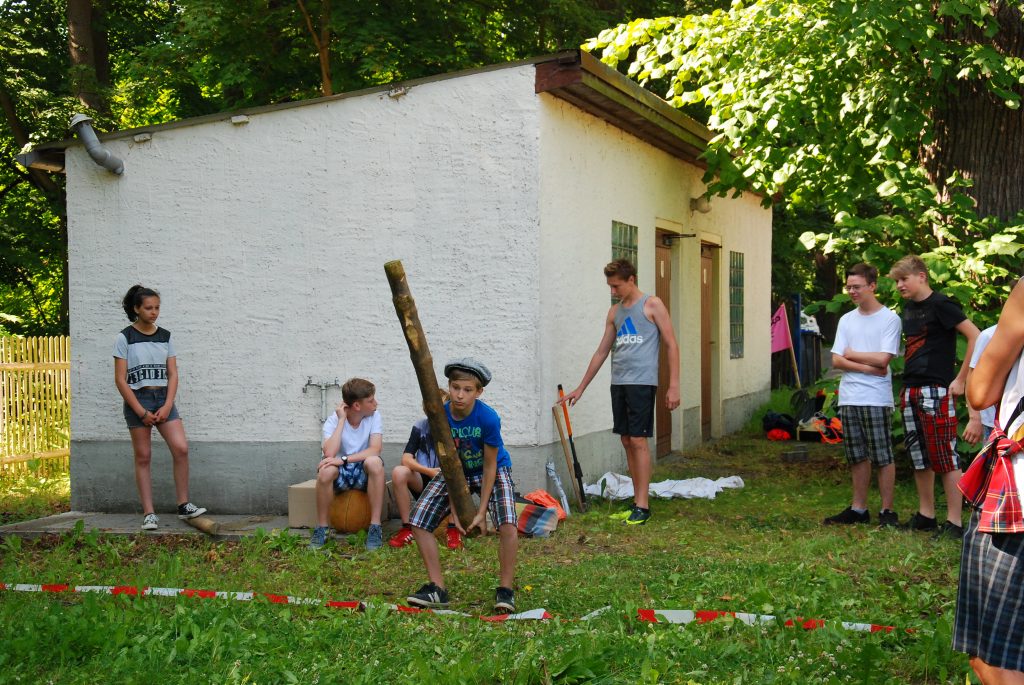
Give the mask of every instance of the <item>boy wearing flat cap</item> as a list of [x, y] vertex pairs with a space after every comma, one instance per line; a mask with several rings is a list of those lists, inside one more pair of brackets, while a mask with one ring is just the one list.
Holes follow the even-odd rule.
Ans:
[[[450, 401], [444, 405], [453, 439], [471, 493], [479, 494], [480, 506], [476, 515], [463, 532], [477, 528], [486, 535], [486, 515], [488, 511], [499, 535], [500, 586], [496, 589], [495, 612], [511, 614], [515, 610], [513, 584], [518, 542], [510, 455], [504, 446], [500, 430], [500, 416], [490, 407], [478, 399], [491, 379], [491, 373], [483, 364], [473, 359], [465, 358], [447, 363], [444, 370], [449, 382]], [[430, 581], [406, 599], [411, 605], [423, 608], [444, 608], [448, 606], [448, 594], [441, 570], [437, 543], [433, 531], [450, 511], [448, 489], [442, 473], [438, 473], [425, 487], [410, 517], [410, 523]], [[461, 524], [454, 515], [452, 519], [461, 528]]]

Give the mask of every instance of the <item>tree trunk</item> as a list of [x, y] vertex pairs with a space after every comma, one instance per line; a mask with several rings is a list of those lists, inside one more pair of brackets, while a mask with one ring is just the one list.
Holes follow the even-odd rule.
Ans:
[[[823, 300], [830, 300], [839, 293], [841, 288], [838, 276], [838, 267], [834, 254], [825, 254], [817, 250], [813, 255], [815, 270], [815, 279]], [[838, 323], [839, 314], [821, 310], [815, 315], [822, 336], [829, 341], [834, 341]]]
[[102, 93], [105, 78], [109, 80], [110, 69], [106, 33], [102, 29], [102, 9], [90, 0], [68, 0], [67, 8], [68, 30], [68, 45], [71, 65], [70, 74], [72, 93], [82, 105], [98, 112], [107, 113], [107, 105]]
[[[1009, 219], [1024, 208], [1024, 108], [1010, 109], [979, 80], [956, 80], [940, 97], [940, 101], [933, 113], [932, 141], [922, 147], [922, 159], [930, 180], [937, 186], [940, 199], [948, 199], [950, 194], [946, 179], [957, 173], [973, 181], [973, 186], [964, 191], [975, 200], [978, 216]], [[946, 28], [950, 39], [972, 44], [990, 44], [1004, 56], [1024, 58], [1024, 27], [1020, 10], [1005, 2], [992, 2], [1001, 30], [989, 39], [974, 25], [957, 33], [951, 25]]]
[[[69, 334], [69, 272], [67, 246], [66, 194], [63, 186], [55, 181], [46, 172], [35, 169], [27, 169], [27, 178], [50, 202], [59, 218], [60, 241], [61, 251], [59, 257], [62, 263], [62, 282], [60, 313], [60, 327], [64, 334]], [[30, 141], [26, 128], [18, 116], [14, 100], [11, 95], [0, 84], [0, 110], [7, 121], [15, 142], [19, 148], [25, 147]]]
[[432, 436], [443, 476], [446, 482], [457, 517], [463, 526], [468, 525], [477, 514], [451, 434], [451, 430], [441, 400], [432, 358], [418, 315], [417, 309], [409, 288], [401, 260], [387, 262], [384, 267], [392, 291], [395, 310], [401, 323], [419, 385]]
[[303, 0], [296, 0], [306, 23], [307, 27], [318, 53], [318, 58], [321, 75], [321, 92], [323, 96], [329, 96], [333, 94], [333, 82], [330, 61], [330, 41], [331, 37], [330, 24], [330, 17], [331, 13], [330, 0], [322, 0], [319, 22], [319, 27], [315, 26]]

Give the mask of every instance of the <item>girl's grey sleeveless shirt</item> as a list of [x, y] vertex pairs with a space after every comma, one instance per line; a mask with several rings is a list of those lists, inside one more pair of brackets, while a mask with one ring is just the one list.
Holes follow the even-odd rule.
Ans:
[[619, 302], [614, 315], [614, 323], [616, 330], [616, 336], [611, 353], [612, 385], [645, 385], [658, 386], [658, 357], [660, 342], [660, 334], [657, 326], [644, 315], [644, 306], [649, 296], [645, 294], [628, 309]]

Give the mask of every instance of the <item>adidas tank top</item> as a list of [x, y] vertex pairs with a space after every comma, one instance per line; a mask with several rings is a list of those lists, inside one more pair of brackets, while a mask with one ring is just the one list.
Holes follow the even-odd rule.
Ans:
[[644, 295], [628, 309], [619, 303], [616, 308], [614, 316], [616, 335], [611, 354], [612, 385], [643, 385], [658, 386], [658, 359], [660, 336], [657, 326], [644, 315], [644, 306], [650, 295]]

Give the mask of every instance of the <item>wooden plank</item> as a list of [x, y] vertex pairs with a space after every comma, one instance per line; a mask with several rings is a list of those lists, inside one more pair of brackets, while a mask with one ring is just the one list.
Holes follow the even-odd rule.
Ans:
[[68, 447], [63, 449], [51, 450], [22, 454], [12, 457], [8, 457], [0, 460], [0, 465], [17, 464], [37, 459], [42, 460], [66, 457], [70, 456], [70, 451]]
[[58, 371], [71, 368], [71, 363], [67, 361], [0, 361], [0, 371]]

